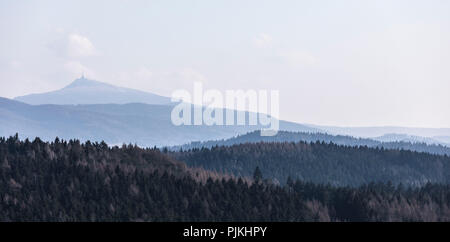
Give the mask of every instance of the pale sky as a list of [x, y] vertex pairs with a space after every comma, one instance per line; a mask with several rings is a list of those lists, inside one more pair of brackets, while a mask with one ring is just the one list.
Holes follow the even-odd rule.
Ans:
[[450, 127], [450, 1], [441, 0], [419, 1], [408, 0], [334, 1], [283, 1], [239, 0], [169, 1], [32, 1], [0, 0], [0, 96], [11, 98], [21, 95], [58, 89], [68, 84], [84, 72], [88, 78], [117, 85], [170, 96], [173, 90], [181, 88], [192, 90], [194, 81], [202, 81], [205, 88], [225, 89], [275, 89], [280, 91], [281, 118], [302, 123], [347, 126], [375, 126]]

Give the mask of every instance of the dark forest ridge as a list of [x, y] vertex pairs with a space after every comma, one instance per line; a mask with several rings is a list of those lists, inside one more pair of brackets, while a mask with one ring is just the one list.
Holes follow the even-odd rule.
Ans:
[[321, 142], [310, 143], [306, 142], [260, 142], [256, 143], [237, 144], [229, 146], [215, 146], [211, 148], [206, 148], [187, 150], [172, 153], [174, 158], [185, 162], [192, 167], [199, 167], [209, 170], [241, 176], [250, 176], [256, 167], [260, 167], [265, 178], [272, 179], [277, 183], [285, 184], [289, 177], [303, 181], [324, 184], [330, 184], [338, 186], [357, 186], [373, 182], [391, 182], [411, 186], [421, 186], [429, 182], [436, 183], [450, 184], [450, 157], [446, 155], [437, 155], [401, 150], [390, 150], [382, 148], [370, 148], [366, 146], [341, 146], [336, 144]]
[[[249, 182], [244, 179], [226, 179], [226, 175], [213, 173], [199, 169], [191, 170], [184, 165], [156, 149], [144, 149], [134, 146], [110, 147], [105, 143], [81, 143], [77, 140], [65, 141], [57, 139], [53, 143], [43, 142], [39, 139], [20, 141], [17, 136], [6, 139], [0, 137], [0, 221], [261, 221], [450, 221], [450, 190], [448, 185], [428, 184], [420, 188], [407, 189], [386, 184], [372, 184], [355, 188], [338, 188], [291, 180], [283, 187], [271, 184], [255, 173], [253, 182]], [[334, 146], [325, 146], [321, 148], [338, 149]], [[261, 149], [268, 149], [266, 145], [260, 143]], [[410, 152], [406, 155], [421, 156]]]
[[191, 142], [191, 143], [179, 146], [170, 147], [171, 150], [202, 148], [202, 147], [209, 148], [216, 146], [229, 146], [237, 144], [267, 142], [316, 142], [316, 141], [328, 143], [333, 143], [338, 145], [351, 146], [361, 146], [376, 147], [388, 149], [405, 150], [430, 153], [431, 154], [446, 155], [450, 156], [450, 147], [444, 146], [442, 145], [428, 144], [424, 142], [410, 142], [402, 141], [400, 142], [396, 141], [384, 142], [372, 139], [364, 138], [356, 138], [351, 136], [337, 135], [332, 135], [324, 133], [318, 133], [312, 132], [308, 133], [304, 132], [299, 132], [279, 131], [275, 136], [261, 136], [258, 130], [249, 133], [237, 136], [229, 139], [213, 140], [202, 142]]

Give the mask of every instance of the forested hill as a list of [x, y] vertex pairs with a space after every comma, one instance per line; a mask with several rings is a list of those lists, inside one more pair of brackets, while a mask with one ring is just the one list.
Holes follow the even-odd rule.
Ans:
[[446, 155], [450, 156], [450, 147], [434, 144], [403, 142], [383, 142], [366, 138], [357, 138], [350, 136], [336, 135], [331, 135], [323, 133], [310, 133], [302, 132], [280, 131], [274, 136], [261, 136], [259, 131], [254, 131], [246, 134], [237, 136], [229, 139], [215, 140], [200, 142], [194, 142], [184, 145], [171, 147], [172, 150], [202, 148], [202, 147], [209, 148], [216, 146], [227, 146], [246, 143], [271, 142], [298, 142], [302, 141], [307, 142], [314, 142], [318, 141], [322, 142], [331, 143], [348, 146], [361, 146], [376, 147], [388, 149], [400, 149], [422, 152], [426, 152], [431, 154]]
[[186, 162], [189, 166], [202, 168], [215, 171], [233, 174], [237, 176], [250, 176], [256, 167], [259, 167], [266, 178], [274, 179], [283, 184], [287, 181], [288, 177], [305, 181], [323, 184], [330, 184], [338, 186], [357, 186], [373, 182], [385, 182], [390, 181], [396, 184], [419, 186], [429, 182], [450, 184], [450, 157], [402, 150], [389, 150], [382, 148], [370, 148], [366, 146], [352, 147], [326, 143], [287, 142], [267, 143], [262, 142], [258, 143], [250, 143], [228, 146], [217, 146], [210, 148], [196, 149], [171, 153], [175, 158]]
[[47, 143], [37, 139], [33, 141], [20, 141], [16, 136], [8, 139], [0, 138], [0, 221], [450, 221], [450, 189], [448, 185], [429, 184], [421, 188], [407, 189], [386, 184], [371, 184], [357, 188], [340, 188], [293, 181], [282, 187], [261, 181], [263, 177], [255, 176], [255, 182], [250, 183], [242, 179], [227, 179], [211, 176], [203, 181], [196, 176], [202, 172], [198, 168], [194, 174], [180, 163], [155, 149], [142, 149], [135, 146], [109, 147], [104, 143], [97, 143], [55, 140], [55, 142]]

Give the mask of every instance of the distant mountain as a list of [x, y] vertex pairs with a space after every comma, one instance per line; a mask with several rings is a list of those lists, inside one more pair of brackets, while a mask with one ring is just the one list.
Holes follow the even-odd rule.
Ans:
[[390, 126], [380, 127], [347, 127], [327, 126], [315, 125], [311, 124], [307, 124], [308, 126], [323, 130], [329, 134], [338, 135], [348, 135], [356, 137], [370, 138], [379, 137], [388, 134], [406, 134], [412, 136], [430, 137], [441, 136], [450, 136], [450, 128], [421, 128], [399, 127]]
[[365, 146], [375, 148], [380, 148], [400, 150], [407, 150], [440, 155], [446, 155], [450, 156], [450, 147], [443, 146], [438, 144], [432, 145], [423, 142], [395, 141], [386, 140], [385, 142], [366, 138], [356, 138], [349, 136], [337, 135], [337, 136], [321, 133], [290, 132], [286, 131], [279, 131], [277, 135], [273, 136], [261, 136], [258, 130], [243, 135], [239, 135], [230, 139], [216, 140], [212, 140], [204, 142], [193, 142], [179, 146], [170, 147], [170, 149], [175, 151], [180, 149], [187, 150], [192, 149], [211, 148], [215, 146], [229, 146], [248, 143], [258, 143], [263, 142], [267, 143], [272, 142], [305, 142], [309, 143], [314, 142], [320, 142], [331, 143], [339, 145], [356, 147], [361, 146]]
[[135, 103], [158, 104], [170, 104], [171, 102], [170, 98], [133, 89], [119, 87], [97, 81], [87, 79], [83, 77], [78, 79], [77, 79], [67, 86], [59, 90], [45, 93], [36, 94], [32, 94], [24, 96], [16, 97], [15, 100], [34, 105], [49, 104], [57, 104], [61, 105], [74, 104], [118, 104]]
[[438, 144], [443, 145], [450, 146], [450, 145], [445, 142], [440, 141], [434, 138], [423, 137], [404, 134], [385, 134], [385, 135], [378, 137], [372, 139], [377, 140], [383, 142], [404, 142], [417, 143]]
[[[0, 136], [8, 136], [18, 133], [21, 138], [30, 138], [39, 137], [45, 140], [52, 140], [57, 136], [63, 139], [75, 139], [97, 141], [105, 141], [111, 144], [135, 143], [141, 146], [166, 146], [179, 145], [194, 141], [204, 141], [212, 139], [223, 139], [263, 128], [263, 126], [257, 125], [253, 126], [247, 125], [213, 126], [176, 126], [171, 123], [171, 116], [172, 106], [164, 105], [152, 105], [139, 103], [121, 104], [66, 105], [31, 105], [0, 97]], [[317, 129], [289, 122], [280, 121], [280, 128], [285, 130], [309, 132], [318, 132]]]

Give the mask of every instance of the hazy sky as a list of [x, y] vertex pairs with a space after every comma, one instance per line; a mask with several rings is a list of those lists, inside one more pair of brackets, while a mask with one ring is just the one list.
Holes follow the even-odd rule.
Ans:
[[410, 0], [332, 1], [260, 1], [218, 1], [214, 0], [194, 1], [78, 1], [34, 1], [0, 0], [0, 96], [11, 98], [15, 96], [58, 89], [68, 84], [84, 72], [88, 78], [169, 96], [174, 89], [185, 88], [192, 91], [192, 81], [203, 81], [205, 88], [226, 89], [275, 89], [280, 90], [281, 118], [304, 123], [349, 126], [376, 126], [387, 125], [433, 127], [450, 127], [450, 1], [440, 0], [414, 1]]

